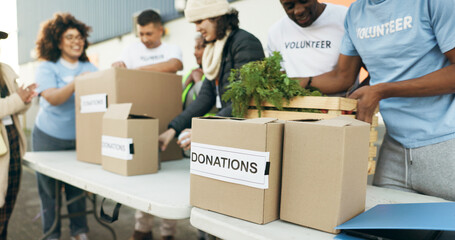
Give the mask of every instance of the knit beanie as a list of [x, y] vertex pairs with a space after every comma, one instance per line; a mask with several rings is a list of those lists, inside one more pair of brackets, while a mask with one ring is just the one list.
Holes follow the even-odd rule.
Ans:
[[230, 8], [229, 3], [225, 0], [188, 0], [186, 5], [185, 12], [184, 10], [186, 19], [190, 22], [195, 22], [201, 20], [220, 16], [224, 15], [228, 12]]

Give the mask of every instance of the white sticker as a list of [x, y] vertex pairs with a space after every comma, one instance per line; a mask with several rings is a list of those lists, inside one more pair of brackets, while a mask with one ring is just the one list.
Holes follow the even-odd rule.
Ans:
[[93, 95], [88, 95], [80, 96], [80, 104], [81, 104], [80, 108], [80, 112], [83, 113], [87, 113], [106, 112], [107, 110], [107, 94], [91, 94]]
[[13, 123], [13, 119], [12, 121], [11, 115], [8, 115], [2, 118], [2, 122], [4, 126], [12, 125]]
[[132, 160], [134, 152], [134, 150], [129, 146], [134, 143], [132, 138], [122, 138], [103, 135], [102, 138], [102, 155], [120, 159], [127, 160]]
[[221, 109], [222, 107], [222, 105], [221, 100], [219, 95], [217, 95], [216, 98], [216, 107], [217, 109]]
[[269, 152], [261, 152], [242, 149], [217, 146], [192, 142], [191, 145], [191, 162], [190, 173], [219, 180], [243, 185], [261, 189], [268, 189], [268, 176]]

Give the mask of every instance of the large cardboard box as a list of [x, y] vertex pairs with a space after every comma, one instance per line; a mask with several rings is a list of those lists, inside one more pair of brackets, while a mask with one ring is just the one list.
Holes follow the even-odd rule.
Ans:
[[285, 127], [283, 157], [283, 170], [280, 219], [328, 232], [337, 233], [334, 227], [348, 220], [364, 211], [365, 206], [369, 147], [369, 137], [370, 127], [367, 123], [347, 117], [339, 117], [331, 119], [318, 121], [292, 121], [286, 122]]
[[[101, 164], [101, 143], [102, 121], [103, 116], [109, 105], [119, 103], [133, 103], [130, 114], [137, 115], [144, 115], [159, 119], [159, 129], [160, 133], [165, 131], [170, 121], [182, 111], [181, 96], [182, 89], [180, 76], [173, 74], [117, 68], [113, 68], [102, 71], [85, 74], [76, 78], [75, 94], [76, 108], [76, 136], [77, 160], [93, 163]], [[182, 152], [174, 140], [165, 152], [160, 153], [161, 160], [182, 159]]]
[[192, 142], [190, 188], [190, 204], [197, 207], [213, 211], [260, 224], [264, 224], [278, 219], [279, 215], [282, 144], [284, 122], [276, 119], [251, 119], [193, 118], [192, 129]]
[[127, 103], [123, 104], [114, 104], [110, 105], [103, 118], [102, 143], [102, 165], [103, 169], [126, 176], [154, 173], [158, 171], [158, 124], [159, 120], [150, 118], [150, 117], [130, 115], [132, 104]]

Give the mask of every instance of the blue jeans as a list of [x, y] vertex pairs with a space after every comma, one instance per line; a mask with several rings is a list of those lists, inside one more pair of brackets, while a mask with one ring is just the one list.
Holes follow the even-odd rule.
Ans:
[[[57, 180], [37, 172], [38, 191], [41, 201], [41, 216], [43, 227], [43, 232], [46, 233], [51, 227], [54, 221], [56, 208], [55, 195], [55, 184]], [[58, 139], [48, 135], [35, 126], [32, 135], [32, 147], [33, 151], [47, 151], [70, 150], [75, 150], [75, 140], [66, 140]], [[86, 215], [82, 216], [70, 218], [70, 227], [71, 235], [74, 236], [83, 233], [87, 233], [89, 229], [88, 230]], [[61, 182], [61, 185], [64, 186], [66, 199], [68, 201], [85, 193], [84, 191], [71, 185]], [[68, 213], [73, 213], [84, 212], [86, 209], [86, 203], [85, 198], [82, 198], [67, 206]], [[60, 238], [60, 222], [58, 222], [55, 231], [47, 238]]]

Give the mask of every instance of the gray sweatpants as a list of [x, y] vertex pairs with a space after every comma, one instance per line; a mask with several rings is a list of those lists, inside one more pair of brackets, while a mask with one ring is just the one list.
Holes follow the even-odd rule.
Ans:
[[374, 177], [373, 185], [429, 195], [439, 197], [453, 201], [455, 200], [455, 139], [453, 139], [439, 143], [418, 148], [406, 148], [386, 134], [380, 149], [375, 176]]

